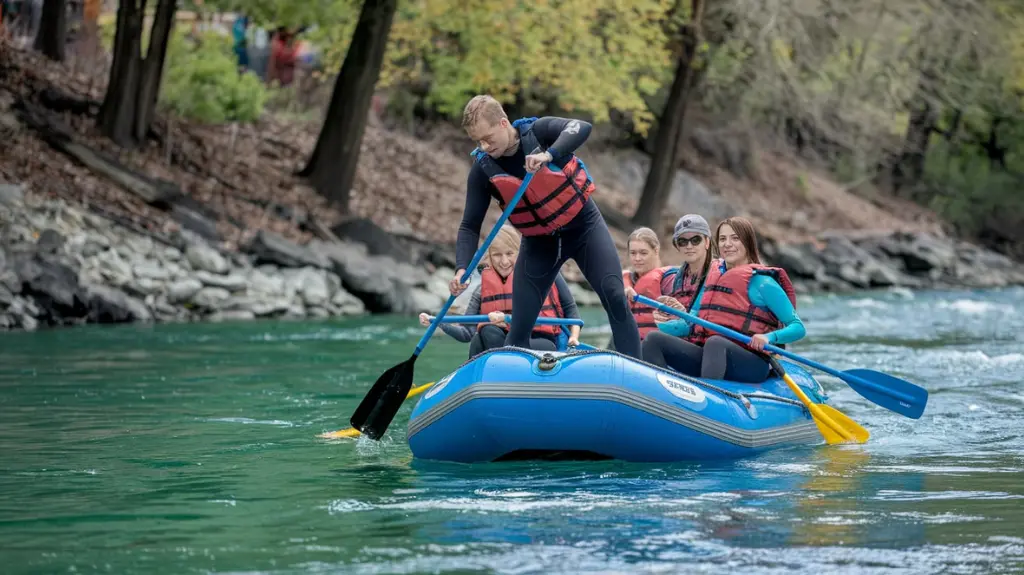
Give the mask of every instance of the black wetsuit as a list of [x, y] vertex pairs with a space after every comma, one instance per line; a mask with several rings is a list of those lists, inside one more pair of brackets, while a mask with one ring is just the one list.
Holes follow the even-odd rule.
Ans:
[[[545, 297], [565, 261], [572, 258], [597, 294], [606, 311], [612, 330], [615, 349], [624, 354], [641, 359], [641, 349], [638, 328], [625, 296], [621, 272], [622, 268], [613, 239], [595, 203], [587, 200], [580, 212], [567, 224], [552, 234], [523, 237], [513, 279], [513, 320], [504, 344], [523, 347], [528, 347], [531, 332]], [[464, 270], [478, 248], [481, 225], [492, 199], [498, 193], [478, 162], [473, 165], [468, 178], [466, 204], [458, 235], [457, 250], [457, 267]], [[567, 163], [577, 148], [585, 142], [592, 128], [590, 124], [579, 120], [543, 116], [531, 125], [539, 144], [552, 154], [554, 164], [561, 167]], [[508, 174], [521, 179], [526, 177], [524, 149], [520, 146], [514, 154], [494, 159], [498, 166]]]

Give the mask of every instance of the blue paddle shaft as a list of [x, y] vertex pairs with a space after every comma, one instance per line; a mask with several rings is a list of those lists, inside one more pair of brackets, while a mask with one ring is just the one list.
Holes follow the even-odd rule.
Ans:
[[[765, 344], [764, 349], [770, 352], [802, 363], [849, 382], [853, 382], [859, 385], [907, 404], [915, 402], [914, 398], [898, 391], [886, 388], [864, 379], [848, 373], [844, 373], [824, 365], [802, 357], [770, 344]], [[728, 328], [704, 320], [685, 312], [669, 307], [649, 298], [638, 294], [634, 300], [683, 319], [691, 323], [696, 324], [727, 336], [744, 344], [750, 344], [751, 337]]]
[[[519, 188], [498, 219], [468, 265], [460, 283], [464, 284], [468, 282], [474, 270], [496, 236], [500, 228], [508, 218], [526, 191], [535, 173], [528, 173], [522, 182]], [[451, 295], [424, 334], [414, 350], [413, 357], [418, 356], [426, 346], [440, 322], [438, 321], [445, 316], [448, 310], [454, 302], [457, 296]]]
[[[440, 320], [440, 323], [452, 323], [467, 324], [486, 323], [490, 321], [488, 315], [465, 315], [463, 316], [447, 316]], [[579, 319], [548, 317], [538, 317], [535, 325], [554, 325], [577, 326], [584, 326], [583, 320]], [[505, 316], [505, 322], [510, 323], [513, 317], [507, 314]]]

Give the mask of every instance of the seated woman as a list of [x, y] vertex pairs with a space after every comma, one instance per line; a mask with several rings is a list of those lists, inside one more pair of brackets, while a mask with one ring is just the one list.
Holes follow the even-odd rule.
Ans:
[[[710, 226], [702, 216], [695, 214], [688, 214], [680, 218], [675, 225], [673, 236], [673, 246], [682, 254], [683, 262], [675, 275], [670, 295], [664, 295], [658, 298], [660, 302], [675, 308], [696, 313], [708, 271], [713, 263]], [[660, 330], [683, 338], [689, 334], [689, 323], [654, 309], [653, 316]]]
[[[472, 326], [442, 323], [439, 327], [448, 335], [462, 342], [470, 342], [469, 358], [489, 349], [503, 347], [507, 333], [508, 327], [504, 320], [506, 314], [512, 314], [512, 300], [513, 272], [519, 251], [520, 236], [513, 226], [506, 224], [499, 229], [484, 259], [486, 266], [482, 272], [480, 284], [472, 295], [465, 311], [466, 315], [487, 314], [491, 322]], [[531, 335], [530, 348], [539, 351], [553, 351], [579, 345], [580, 326], [570, 326], [566, 337], [563, 326], [549, 325], [536, 325]], [[576, 303], [563, 277], [559, 273], [540, 312], [540, 317], [580, 318]], [[428, 314], [422, 312], [419, 317], [421, 325], [429, 327], [430, 321]]]
[[784, 269], [761, 265], [754, 227], [747, 218], [733, 217], [719, 223], [714, 242], [723, 259], [714, 261], [706, 277], [697, 315], [702, 319], [753, 336], [749, 346], [742, 345], [701, 326], [692, 326], [684, 339], [659, 330], [643, 343], [644, 360], [662, 367], [670, 367], [682, 373], [709, 379], [721, 379], [749, 383], [759, 383], [767, 378], [771, 367], [762, 351], [766, 344], [783, 345], [797, 341], [805, 336], [805, 329], [795, 310], [796, 300], [792, 285]]
[[[638, 294], [654, 299], [673, 294], [675, 280], [677, 276], [678, 268], [671, 266], [662, 266], [660, 256], [660, 242], [655, 232], [646, 226], [632, 231], [627, 241], [627, 249], [629, 254], [631, 269], [623, 270], [622, 275], [625, 286], [625, 292], [638, 327], [641, 340], [657, 329], [653, 314], [653, 309], [648, 306], [633, 302], [633, 298]], [[609, 349], [613, 348], [609, 343]]]

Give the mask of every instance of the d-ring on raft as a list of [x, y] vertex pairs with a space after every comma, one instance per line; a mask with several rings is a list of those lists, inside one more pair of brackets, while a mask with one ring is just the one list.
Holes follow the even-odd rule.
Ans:
[[[754, 385], [684, 376], [611, 351], [537, 352], [520, 348], [505, 347], [481, 353], [436, 383], [418, 400], [407, 428], [408, 441], [415, 458], [461, 462], [484, 462], [523, 459], [616, 459], [638, 462], [691, 461], [742, 458], [780, 447], [822, 444], [822, 436], [806, 408], [779, 377]], [[786, 362], [784, 368], [801, 389], [816, 403], [825, 403], [823, 389], [810, 373], [798, 365]]]

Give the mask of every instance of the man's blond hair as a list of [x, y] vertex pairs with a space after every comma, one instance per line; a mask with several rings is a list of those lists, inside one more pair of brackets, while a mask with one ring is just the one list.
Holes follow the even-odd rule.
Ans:
[[482, 121], [486, 121], [488, 126], [495, 126], [502, 118], [508, 118], [500, 102], [489, 95], [476, 95], [465, 105], [462, 122], [462, 127], [467, 130]]

